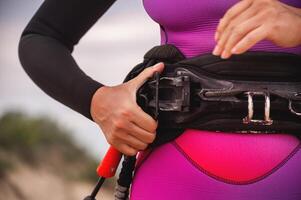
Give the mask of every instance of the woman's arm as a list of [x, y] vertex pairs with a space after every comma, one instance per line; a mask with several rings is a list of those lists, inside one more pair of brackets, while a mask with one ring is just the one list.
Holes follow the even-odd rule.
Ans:
[[96, 90], [102, 86], [102, 85], [85, 74], [78, 66], [71, 54], [74, 46], [90, 28], [108, 9], [116, 0], [90, 0], [86, 1], [78, 0], [45, 0], [42, 5], [33, 17], [22, 34], [19, 46], [19, 56], [22, 66], [34, 82], [44, 91], [50, 96], [78, 112], [91, 119], [90, 108], [92, 97]]
[[101, 128], [108, 142], [121, 152], [127, 155], [135, 155], [138, 150], [143, 150], [154, 140], [157, 123], [152, 117], [148, 115], [137, 105], [135, 97], [137, 89], [150, 77], [157, 71], [162, 71], [164, 66], [160, 64], [155, 67], [145, 69], [140, 75], [124, 84], [112, 87], [104, 86], [92, 79], [83, 72], [76, 63], [71, 54], [73, 47], [93, 24], [97, 21], [114, 2], [116, 0], [46, 0], [25, 29], [22, 35], [19, 46], [19, 56], [22, 64], [25, 70], [36, 84], [40, 87], [48, 94], [57, 100], [89, 118], [94, 120]]
[[154, 67], [145, 69], [140, 75], [124, 84], [112, 87], [104, 86], [92, 79], [83, 72], [76, 63], [71, 54], [73, 47], [87, 31], [105, 12], [116, 0], [46, 0], [25, 29], [22, 35], [19, 46], [19, 56], [22, 64], [25, 70], [35, 83], [40, 87], [48, 94], [57, 100], [89, 118], [94, 120], [101, 128], [108, 142], [121, 152], [127, 155], [135, 155], [137, 151], [145, 149], [155, 138], [155, 132], [157, 125], [156, 121], [150, 116], [143, 112], [136, 102], [136, 91], [143, 83], [157, 71], [162, 71], [164, 66], [160, 64]]

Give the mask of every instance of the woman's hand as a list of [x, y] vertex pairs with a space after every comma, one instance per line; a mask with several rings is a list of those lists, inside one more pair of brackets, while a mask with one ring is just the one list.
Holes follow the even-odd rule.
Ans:
[[138, 76], [131, 80], [118, 86], [110, 87], [104, 86], [97, 90], [93, 96], [91, 104], [91, 114], [93, 119], [101, 128], [108, 142], [118, 150], [124, 154], [129, 155], [135, 155], [140, 150], [144, 150], [155, 138], [155, 133], [157, 126], [157, 122], [150, 116], [143, 111], [136, 103], [136, 92], [147, 79], [153, 76], [156, 71], [161, 72], [164, 67], [163, 62], [148, 68], [141, 72]]
[[240, 54], [246, 51], [260, 41], [266, 39], [271, 41], [275, 44], [282, 47], [294, 47], [301, 44], [301, 10], [299, 9], [282, 3], [277, 0], [241, 0], [241, 1], [228, 10], [224, 16], [220, 21], [215, 34], [215, 39], [217, 44], [213, 52], [214, 55], [220, 55], [224, 59], [228, 58], [233, 54]]

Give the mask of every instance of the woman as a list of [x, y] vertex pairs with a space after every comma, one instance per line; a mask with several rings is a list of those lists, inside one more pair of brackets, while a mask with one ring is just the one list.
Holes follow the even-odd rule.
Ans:
[[[142, 158], [136, 171], [131, 192], [131, 199], [301, 199], [301, 177], [299, 171], [301, 164], [300, 142], [295, 136], [283, 134], [248, 134], [220, 133], [197, 130], [187, 130], [174, 141], [158, 147], [146, 157]], [[79, 0], [46, 0], [26, 28], [20, 42], [20, 60], [27, 73], [45, 92], [61, 102], [96, 122], [102, 129], [109, 143], [126, 155], [134, 155], [139, 151], [143, 150], [154, 140], [157, 123], [136, 104], [135, 95], [136, 91], [147, 78], [152, 76], [155, 71], [162, 71], [164, 67], [162, 63], [143, 71], [140, 75], [128, 82], [114, 87], [104, 86], [84, 74], [77, 65], [71, 55], [73, 47], [102, 14], [113, 4], [113, 0], [93, 0], [83, 2]], [[274, 0], [213, 1], [173, 0], [144, 0], [144, 6], [149, 15], [161, 26], [161, 43], [175, 44], [187, 58], [210, 52], [227, 60], [232, 54], [240, 54], [248, 50], [256, 51], [261, 50], [301, 54], [301, 2], [297, 0], [287, 0], [282, 2]]]

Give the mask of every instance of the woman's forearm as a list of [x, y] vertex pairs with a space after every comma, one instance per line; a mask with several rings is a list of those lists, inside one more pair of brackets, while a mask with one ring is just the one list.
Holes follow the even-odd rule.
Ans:
[[42, 90], [55, 99], [71, 108], [89, 118], [91, 118], [89, 110], [90, 110], [90, 103], [94, 92], [102, 85], [95, 81], [85, 74], [79, 67], [71, 55], [69, 50], [63, 45], [54, 39], [46, 36], [35, 34], [29, 34], [21, 38], [19, 46], [19, 57], [22, 65], [26, 72], [30, 77]]
[[102, 85], [85, 74], [77, 64], [71, 54], [74, 46], [89, 29], [106, 11], [116, 0], [91, 0], [87, 1], [77, 0], [46, 0], [42, 5], [26, 27], [20, 40], [19, 47], [19, 58], [24, 69], [31, 78], [42, 90], [55, 99], [78, 112], [91, 119], [90, 106], [93, 94]]

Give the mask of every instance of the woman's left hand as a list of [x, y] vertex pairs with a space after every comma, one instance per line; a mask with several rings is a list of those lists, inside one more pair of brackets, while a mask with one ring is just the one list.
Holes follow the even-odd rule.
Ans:
[[242, 0], [229, 9], [219, 23], [215, 35], [215, 39], [217, 44], [213, 52], [214, 55], [219, 55], [224, 59], [228, 58], [233, 54], [240, 54], [246, 51], [260, 41], [266, 39], [271, 41], [275, 44], [282, 47], [293, 47], [301, 44], [301, 9], [290, 6], [276, 0]]

